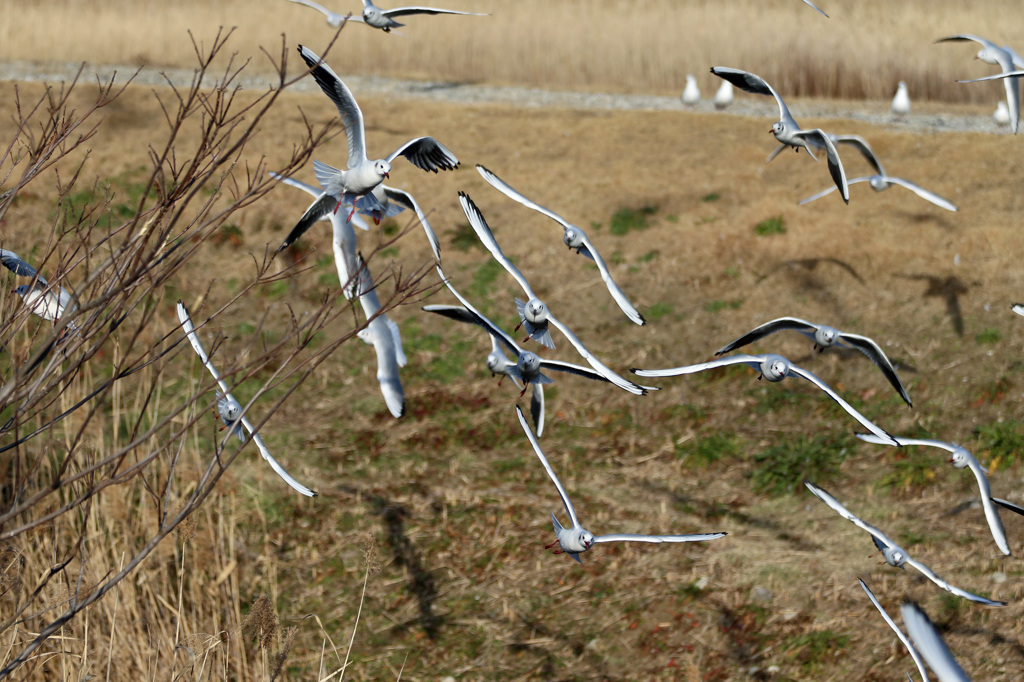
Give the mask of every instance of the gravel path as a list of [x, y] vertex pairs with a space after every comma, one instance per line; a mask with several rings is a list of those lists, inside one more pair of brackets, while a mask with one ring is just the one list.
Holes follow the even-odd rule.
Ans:
[[[364, 95], [461, 103], [487, 103], [512, 105], [528, 108], [558, 108], [591, 110], [692, 111], [714, 113], [715, 109], [708, 98], [695, 107], [685, 107], [677, 97], [551, 91], [513, 87], [497, 87], [445, 82], [408, 81], [375, 77], [345, 76], [346, 84], [358, 95]], [[978, 107], [932, 103], [915, 104], [911, 115], [899, 120], [889, 113], [889, 103], [875, 101], [797, 100], [789, 103], [799, 118], [840, 118], [889, 127], [906, 132], [925, 133], [948, 132], [983, 132], [1008, 134], [1008, 128], [997, 128], [990, 113], [980, 113]], [[72, 79], [81, 65], [77, 63], [51, 63], [10, 62], [0, 64], [0, 81], [44, 81], [57, 82]], [[724, 113], [776, 120], [778, 110], [774, 100], [737, 93], [738, 100]], [[187, 69], [159, 69], [146, 67], [133, 79], [137, 85], [166, 86], [168, 80], [179, 85], [191, 84], [194, 71]], [[83, 72], [83, 82], [107, 81], [114, 71], [121, 82], [136, 70], [131, 66], [108, 66], [94, 67], [87, 65]], [[264, 89], [273, 83], [267, 73], [241, 73], [237, 83], [248, 89]], [[318, 89], [312, 79], [303, 79], [291, 86], [295, 91], [310, 92]]]

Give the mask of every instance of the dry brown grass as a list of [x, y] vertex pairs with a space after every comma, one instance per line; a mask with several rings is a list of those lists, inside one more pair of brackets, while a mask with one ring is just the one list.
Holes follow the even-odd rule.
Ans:
[[[919, 600], [944, 628], [951, 647], [975, 679], [1015, 680], [1024, 665], [1020, 560], [999, 558], [979, 509], [946, 515], [975, 492], [971, 477], [930, 456], [926, 472], [885, 487], [880, 483], [916, 455], [861, 445], [847, 436], [853, 425], [837, 407], [797, 381], [765, 386], [748, 371], [662, 381], [663, 390], [640, 399], [572, 378], [556, 379], [542, 445], [592, 529], [659, 532], [727, 530], [730, 536], [714, 543], [675, 547], [599, 546], [582, 565], [543, 552], [558, 499], [515, 424], [512, 388], [496, 387], [481, 365], [488, 343], [409, 307], [397, 311], [411, 364], [403, 373], [410, 410], [401, 422], [389, 418], [376, 388], [373, 350], [350, 344], [297, 390], [265, 424], [263, 438], [300, 480], [316, 480], [322, 497], [311, 501], [290, 493], [248, 446], [195, 517], [194, 537], [165, 541], [139, 570], [47, 644], [34, 679], [184, 679], [268, 679], [281, 660], [290, 679], [324, 678], [344, 666], [346, 643], [363, 604], [346, 679], [393, 679], [408, 658], [402, 679], [746, 679], [751, 668], [778, 679], [896, 679], [911, 663], [856, 586], [863, 576], [891, 613], [905, 594]], [[766, 319], [790, 313], [871, 334], [902, 364], [916, 408], [905, 409], [863, 357], [811, 353], [807, 342], [781, 335], [759, 350], [780, 349], [830, 382], [893, 433], [922, 432], [971, 447], [985, 461], [995, 456], [972, 429], [1019, 419], [1021, 323], [1008, 309], [1024, 289], [1022, 218], [1020, 139], [976, 134], [911, 135], [861, 124], [828, 121], [829, 130], [864, 134], [895, 172], [959, 203], [961, 212], [949, 215], [894, 189], [878, 195], [856, 186], [849, 207], [833, 197], [799, 209], [795, 201], [828, 185], [824, 167], [792, 153], [762, 165], [773, 145], [764, 121], [696, 114], [526, 111], [361, 98], [373, 148], [387, 148], [429, 128], [461, 157], [465, 169], [436, 176], [397, 164], [394, 180], [421, 200], [441, 238], [446, 271], [465, 295], [486, 276], [488, 258], [480, 249], [456, 250], [453, 235], [464, 222], [455, 190], [470, 192], [510, 254], [561, 316], [614, 368], [668, 366], [706, 360], [715, 347]], [[987, 609], [947, 598], [929, 583], [882, 566], [866, 537], [805, 494], [758, 495], [750, 477], [773, 466], [754, 461], [767, 448], [822, 434], [833, 436], [848, 454], [820, 483], [861, 513], [952, 582], [1012, 602], [1006, 609]], [[283, 187], [237, 215], [238, 232], [204, 246], [164, 291], [155, 332], [174, 330], [174, 298], [209, 291], [206, 305], [216, 309], [252, 276], [252, 258], [280, 241], [308, 200]], [[258, 349], [269, 341], [248, 327], [264, 311], [269, 334], [338, 293], [326, 235], [311, 233], [299, 245], [313, 267], [278, 287], [264, 286], [217, 318], [224, 348]], [[566, 253], [555, 226], [504, 199], [474, 173], [473, 163], [485, 164], [532, 198], [586, 227], [615, 263], [615, 277], [651, 320], [637, 329], [618, 314], [591, 267]], [[137, 88], [113, 104], [83, 170], [85, 177], [132, 178], [163, 123], [150, 89]], [[87, 584], [118, 568], [123, 553], [139, 543], [155, 512], [130, 495], [100, 495], [88, 523], [89, 565], [68, 570]], [[322, 95], [291, 95], [267, 117], [256, 154], [284, 164], [306, 116], [324, 122], [335, 114]], [[35, 585], [58, 545], [79, 530], [70, 520], [0, 552], [10, 592]], [[1, 227], [5, 248], [23, 250], [49, 232], [55, 193], [45, 181], [17, 200]], [[202, 370], [188, 354], [169, 359], [158, 412], [190, 389]], [[496, 321], [510, 321], [513, 284], [503, 274], [472, 296]], [[104, 405], [98, 430], [117, 436], [117, 415], [141, 410], [137, 379]], [[263, 621], [299, 631], [262, 643], [242, 630], [252, 603], [265, 593]], [[609, 218], [621, 208], [657, 207], [646, 231], [609, 235]], [[1011, 455], [992, 474], [995, 493], [1020, 501], [1021, 461]], [[733, 437], [738, 452], [705, 465], [686, 447], [715, 435]], [[430, 253], [415, 230], [400, 241], [394, 258], [408, 271], [426, 262]], [[195, 467], [216, 438], [212, 423], [200, 421], [184, 446]], [[962, 336], [951, 323], [940, 284], [961, 287]], [[379, 541], [381, 573], [368, 574], [362, 539], [368, 531]], [[754, 224], [781, 214], [787, 233], [756, 238]], [[5, 648], [27, 640], [36, 620], [4, 632]], [[1005, 515], [1011, 546], [1019, 551], [1024, 521]], [[3, 84], [0, 114], [10, 118], [12, 85]], [[849, 263], [866, 283], [861, 285], [828, 259]], [[340, 140], [316, 155], [329, 161], [342, 155]], [[325, 331], [330, 339], [352, 327], [341, 319]], [[577, 360], [561, 346], [554, 357]], [[851, 158], [848, 172], [867, 170]]]
[[[673, 94], [681, 91], [687, 73], [695, 74], [706, 97], [720, 84], [708, 71], [712, 65], [732, 66], [759, 73], [785, 95], [877, 99], [891, 98], [899, 79], [907, 81], [912, 98], [988, 103], [1000, 99], [1000, 83], [961, 85], [953, 81], [989, 74], [993, 68], [970, 61], [977, 49], [972, 45], [933, 45], [938, 37], [971, 32], [1024, 51], [1024, 26], [1006, 19], [1006, 4], [991, 0], [969, 3], [953, 0], [890, 2], [886, 0], [828, 1], [829, 21], [797, 0], [678, 2], [674, 0], [524, 0], [488, 3], [481, 0], [452, 0], [445, 5], [458, 10], [490, 12], [490, 17], [412, 17], [400, 38], [358, 25], [346, 32], [333, 57], [339, 73], [377, 75], [448, 82], [480, 82], [548, 88]], [[258, 46], [276, 44], [283, 32], [292, 40], [320, 48], [333, 34], [318, 12], [281, 0], [221, 0], [212, 3], [196, 0], [151, 4], [119, 0], [97, 0], [86, 7], [72, 0], [42, 3], [14, 0], [7, 9], [9, 20], [0, 27], [0, 60], [58, 61], [190, 67], [195, 60], [185, 32], [209, 40], [218, 26], [237, 27], [233, 48], [263, 70], [268, 66]], [[348, 0], [350, 8], [359, 10], [359, 0]]]

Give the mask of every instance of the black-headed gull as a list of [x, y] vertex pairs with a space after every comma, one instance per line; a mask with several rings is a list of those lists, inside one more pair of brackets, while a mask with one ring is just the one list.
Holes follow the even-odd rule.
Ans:
[[614, 280], [607, 265], [585, 232], [577, 226], [569, 222], [553, 211], [534, 202], [513, 188], [491, 171], [479, 164], [476, 167], [481, 176], [493, 187], [515, 201], [544, 215], [558, 223], [563, 228], [563, 241], [569, 249], [574, 249], [580, 254], [593, 260], [597, 266], [602, 278], [614, 300], [626, 316], [637, 325], [645, 325], [645, 320]]
[[910, 638], [914, 643], [927, 664], [937, 676], [940, 682], [970, 682], [969, 677], [956, 661], [932, 622], [925, 613], [916, 603], [907, 601], [901, 607], [901, 612], [904, 623]]
[[[712, 73], [730, 82], [742, 90], [756, 94], [774, 97], [779, 107], [780, 119], [774, 124], [769, 132], [773, 133], [778, 141], [797, 150], [803, 148], [816, 160], [812, 147], [824, 148], [826, 152], [827, 165], [832, 178], [839, 189], [844, 202], [849, 203], [849, 195], [845, 173], [838, 153], [829, 135], [820, 129], [801, 129], [793, 118], [781, 96], [763, 79], [755, 74], [732, 68], [715, 66], [710, 69]], [[777, 149], [768, 159], [769, 161], [780, 151]]]
[[681, 100], [684, 105], [692, 106], [700, 103], [701, 95], [695, 76], [691, 74], [686, 76], [686, 84], [681, 95]]
[[460, 163], [450, 151], [432, 137], [422, 137], [409, 140], [384, 159], [369, 160], [367, 156], [363, 115], [349, 89], [330, 67], [308, 48], [299, 45], [299, 52], [322, 91], [334, 102], [346, 130], [348, 146], [348, 170], [340, 170], [314, 160], [314, 172], [326, 195], [310, 206], [291, 232], [300, 234], [330, 210], [336, 211], [343, 203], [352, 205], [350, 216], [355, 213], [357, 200], [362, 210], [383, 212], [384, 208], [371, 192], [389, 175], [392, 160], [402, 155], [414, 165], [425, 171], [454, 170]]
[[352, 21], [359, 21], [389, 33], [394, 28], [398, 28], [405, 25], [394, 21], [394, 18], [419, 14], [432, 15], [450, 15], [485, 16], [485, 14], [417, 6], [386, 9], [375, 6], [371, 0], [363, 0], [364, 7], [361, 18], [352, 17]]
[[726, 536], [725, 532], [685, 535], [651, 535], [617, 534], [596, 536], [581, 526], [571, 500], [541, 449], [539, 442], [529, 426], [521, 408], [517, 404], [516, 411], [521, 425], [542, 465], [555, 486], [572, 525], [569, 529], [562, 526], [553, 512], [551, 516], [557, 541], [544, 548], [549, 549], [557, 545], [561, 548], [554, 553], [565, 553], [581, 564], [580, 554], [590, 549], [594, 544], [619, 541], [657, 543], [676, 543], [714, 540]]
[[844, 518], [870, 534], [876, 546], [882, 554], [888, 564], [895, 567], [911, 566], [941, 588], [951, 593], [975, 602], [992, 606], [1005, 606], [1006, 602], [993, 601], [965, 591], [946, 582], [927, 566], [909, 556], [906, 551], [897, 545], [878, 529], [855, 516], [828, 492], [806, 480], [804, 485], [816, 496]]
[[928, 678], [922, 659], [913, 645], [906, 635], [901, 631], [881, 605], [867, 585], [862, 579], [858, 578], [859, 583], [875, 607], [882, 616], [885, 621], [892, 629], [896, 634], [899, 639], [907, 649], [915, 663], [923, 680], [927, 682]]
[[[945, 450], [951, 454], [949, 461], [958, 469], [969, 468], [977, 480], [981, 499], [984, 511], [992, 536], [1001, 552], [1007, 556], [1011, 555], [1002, 523], [992, 497], [990, 485], [985, 474], [986, 470], [980, 464], [971, 452], [956, 444], [930, 439], [907, 438], [902, 436], [897, 439], [902, 446], [917, 445], [935, 447]], [[875, 437], [867, 434], [856, 434], [858, 438], [870, 443], [885, 444]]]
[[255, 432], [253, 426], [242, 412], [241, 406], [231, 394], [226, 383], [211, 362], [196, 333], [188, 312], [183, 302], [179, 300], [177, 304], [177, 314], [181, 325], [190, 343], [204, 365], [216, 381], [220, 389], [218, 393], [218, 409], [226, 427], [244, 441], [243, 435], [238, 427], [238, 423], [248, 431], [262, 456], [286, 483], [298, 492], [306, 496], [315, 497], [317, 493], [297, 482], [276, 460], [270, 453], [259, 434]]
[[[1017, 133], [1020, 108], [1020, 99], [1018, 82], [1020, 74], [1014, 74], [1015, 67], [1014, 62], [1015, 53], [999, 46], [981, 37], [969, 34], [959, 34], [940, 39], [935, 42], [968, 41], [976, 42], [983, 47], [977, 54], [976, 58], [986, 63], [999, 66], [1001, 73], [999, 77], [1004, 77], [1004, 85], [1012, 132]], [[961, 82], [975, 82], [981, 80], [988, 80], [988, 78], [963, 81]]]
[[492, 255], [522, 287], [528, 298], [526, 302], [515, 298], [517, 309], [521, 319], [520, 326], [524, 326], [529, 337], [549, 348], [555, 348], [549, 329], [549, 324], [558, 329], [588, 363], [611, 382], [622, 389], [637, 395], [646, 394], [646, 389], [618, 375], [596, 358], [570, 329], [551, 314], [546, 304], [537, 297], [526, 279], [514, 264], [503, 254], [482, 214], [466, 193], [459, 191], [460, 201], [465, 213], [478, 237]]
[[377, 379], [387, 407], [394, 418], [401, 418], [405, 412], [405, 399], [404, 392], [399, 376], [399, 368], [405, 366], [407, 361], [403, 349], [398, 325], [384, 313], [380, 313], [381, 306], [375, 284], [367, 267], [359, 255], [356, 262], [359, 281], [359, 301], [369, 322], [365, 328], [357, 332], [357, 336], [367, 344], [373, 346], [377, 360]]
[[770, 334], [785, 330], [797, 331], [813, 341], [815, 350], [822, 351], [830, 346], [860, 351], [880, 369], [888, 381], [908, 405], [912, 406], [911, 400], [905, 388], [902, 384], [892, 364], [877, 343], [867, 337], [841, 331], [826, 325], [816, 324], [794, 317], [783, 317], [765, 323], [722, 347], [715, 352], [716, 356], [723, 354], [757, 341]]
[[[901, 186], [913, 192], [923, 199], [949, 211], [955, 212], [959, 209], [948, 200], [909, 181], [898, 177], [885, 175], [871, 175], [848, 180], [848, 185], [852, 186], [857, 183], [868, 182], [874, 191], [883, 191], [893, 185]], [[800, 201], [798, 205], [803, 205], [823, 197], [835, 190], [834, 186]]]
[[[31, 313], [56, 324], [63, 315], [72, 302], [70, 293], [62, 286], [57, 286], [55, 290], [43, 276], [39, 274], [35, 268], [10, 250], [0, 249], [0, 263], [18, 277], [34, 278], [30, 284], [17, 286], [14, 291], [22, 300]], [[69, 333], [78, 333], [77, 325], [72, 321], [65, 327], [60, 339], [65, 339]]]
[[651, 370], [631, 369], [636, 375], [646, 377], [664, 377], [695, 373], [716, 368], [738, 364], [744, 364], [759, 371], [761, 376], [771, 382], [777, 382], [792, 374], [801, 377], [815, 385], [829, 396], [860, 423], [889, 444], [898, 446], [899, 442], [885, 431], [866, 418], [841, 397], [827, 384], [812, 373], [795, 365], [781, 355], [773, 354], [752, 355], [738, 354], [694, 365], [674, 368]]
[[906, 84], [903, 80], [899, 81], [897, 90], [891, 103], [891, 112], [898, 116], [904, 116], [908, 115], [911, 109], [911, 104]]

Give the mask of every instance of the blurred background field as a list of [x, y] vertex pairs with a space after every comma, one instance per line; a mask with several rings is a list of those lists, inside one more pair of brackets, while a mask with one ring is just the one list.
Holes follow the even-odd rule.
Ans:
[[[897, 680], [913, 664], [857, 587], [862, 576], [893, 615], [905, 595], [922, 602], [974, 679], [1015, 680], [1024, 666], [1021, 564], [998, 554], [978, 507], [974, 479], [932, 451], [870, 447], [851, 436], [855, 423], [814, 388], [795, 379], [771, 386], [746, 369], [657, 382], [663, 389], [640, 399], [583, 380], [555, 377], [542, 444], [588, 525], [598, 532], [730, 532], [714, 543], [673, 547], [600, 546], [576, 563], [545, 552], [559, 500], [514, 419], [515, 389], [486, 372], [487, 340], [473, 330], [455, 328], [408, 305], [394, 311], [405, 342], [407, 416], [394, 421], [380, 398], [373, 350], [355, 340], [345, 345], [270, 416], [261, 431], [272, 453], [322, 497], [309, 501], [288, 490], [248, 444], [186, 529], [167, 539], [131, 577], [46, 645], [23, 679], [262, 679], [326, 679], [341, 666], [359, 612], [347, 679], [466, 679]], [[765, 320], [790, 314], [874, 336], [898, 364], [916, 407], [907, 409], [865, 358], [853, 353], [814, 353], [802, 336], [779, 335], [751, 351], [777, 350], [818, 374], [889, 432], [958, 441], [992, 469], [993, 492], [1019, 503], [1024, 497], [1020, 417], [1023, 321], [1008, 310], [1024, 290], [1020, 139], [972, 132], [917, 135], [858, 122], [807, 119], [832, 131], [865, 135], [890, 168], [959, 204], [959, 213], [944, 212], [895, 187], [880, 195], [856, 185], [848, 207], [834, 195], [803, 208], [796, 201], [829, 186], [824, 164], [786, 153], [767, 165], [769, 120], [692, 113], [535, 110], [360, 97], [372, 149], [388, 150], [414, 135], [432, 133], [461, 157], [461, 170], [434, 176], [397, 161], [392, 182], [416, 194], [441, 239], [445, 270], [459, 290], [498, 322], [512, 327], [514, 284], [475, 243], [455, 193], [468, 191], [523, 272], [593, 350], [616, 371], [707, 361], [714, 349]], [[1008, 25], [970, 23], [995, 4], [928, 8], [822, 0], [831, 22], [800, 3], [520, 3], [504, 25], [496, 8], [452, 0], [451, 8], [493, 12], [494, 17], [411, 18], [402, 38], [352, 25], [345, 29], [329, 60], [338, 72], [630, 91], [673, 92], [693, 70], [708, 94], [707, 61], [748, 66], [784, 90], [825, 84], [779, 58], [764, 24], [791, 21], [814, 47], [810, 66], [825, 63], [849, 27], [872, 21], [878, 37], [900, 22], [917, 41], [892, 42], [876, 56], [890, 83], [839, 97], [889, 98], [902, 63], [885, 49], [921, 53], [924, 71], [951, 59], [934, 77], [940, 100], [973, 87], [944, 84], [973, 69], [971, 47], [930, 45], [940, 35], [968, 30], [1014, 43]], [[201, 19], [197, 38], [210, 40], [220, 11], [239, 28], [227, 46], [244, 54], [288, 40], [326, 43], [331, 32], [313, 11], [282, 3], [154, 6], [95, 4], [119, 30], [87, 30], [79, 3], [55, 4], [44, 18], [18, 6], [24, 30], [0, 42], [11, 58], [192, 65], [185, 27]], [[282, 186], [232, 217], [154, 298], [153, 336], [175, 333], [174, 301], [183, 297], [198, 320], [229, 302], [308, 205], [307, 195]], [[218, 362], [258, 355], [278, 341], [285, 328], [339, 294], [326, 228], [314, 230], [273, 264], [277, 274], [298, 260], [301, 273], [256, 287], [201, 331], [205, 341], [220, 340]], [[81, 175], [101, 190], [80, 202], [137, 197], [153, 146], [168, 132], [156, 96], [170, 101], [167, 90], [137, 87], [109, 106]], [[130, 415], [176, 406], [203, 373], [188, 347], [179, 347], [162, 368], [160, 404], [144, 406], [140, 378], [125, 380], [76, 444], [77, 417], [63, 422], [41, 441], [51, 450], [121, 444]], [[87, 583], [117, 569], [122, 554], [143, 542], [155, 516], [139, 480], [98, 495], [88, 525]], [[483, 163], [521, 191], [590, 231], [649, 324], [637, 329], [618, 313], [592, 266], [565, 250], [557, 226], [495, 193], [472, 168]], [[1004, 610], [980, 607], [951, 597], [920, 577], [884, 566], [867, 537], [801, 490], [804, 477], [818, 482], [957, 586], [1011, 602]], [[284, 164], [308, 121], [329, 122], [336, 112], [320, 93], [285, 93], [237, 168]], [[40, 579], [76, 530], [72, 520], [3, 547], [2, 615]], [[4, 245], [31, 259], [61, 224], [53, 173], [21, 193], [0, 226]], [[429, 264], [429, 250], [416, 226], [370, 261], [374, 272], [407, 272]], [[724, 44], [761, 53], [694, 53], [666, 71], [653, 51], [675, 56], [698, 38], [669, 28], [697, 23], [683, 13], [696, 12]], [[69, 596], [58, 590], [38, 596], [33, 617], [3, 633], [12, 652]], [[210, 416], [187, 431], [182, 468], [195, 467], [220, 436]], [[366, 253], [410, 224], [404, 214], [359, 237]], [[331, 322], [312, 349], [352, 331], [356, 313]], [[1003, 514], [1011, 546], [1020, 555], [1024, 520]], [[276, 355], [238, 389], [246, 397], [276, 368]], [[2, 121], [15, 113], [15, 84], [0, 84]], [[541, 60], [549, 51], [576, 59], [572, 75]], [[341, 137], [314, 154], [328, 162], [345, 156]], [[765, 44], [723, 36], [747, 24]], [[439, 52], [432, 67], [415, 60], [427, 43]], [[42, 94], [38, 84], [17, 84], [22, 101]], [[868, 172], [861, 158], [846, 155], [850, 176]], [[85, 376], [68, 388], [68, 402], [89, 388]], [[254, 406], [263, 417], [283, 385]], [[558, 339], [557, 359], [579, 361]], [[676, 19], [640, 21], [647, 9]], [[83, 86], [73, 106], [85, 106], [92, 88]], [[359, 53], [380, 48], [381, 66]], [[96, 365], [117, 356], [114, 341]], [[19, 308], [6, 293], [5, 317]]]

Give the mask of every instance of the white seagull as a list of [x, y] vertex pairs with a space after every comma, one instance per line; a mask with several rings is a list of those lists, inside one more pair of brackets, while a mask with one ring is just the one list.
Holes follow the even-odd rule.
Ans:
[[[1015, 52], [999, 46], [981, 37], [969, 34], [960, 34], [939, 39], [935, 42], [970, 41], [980, 44], [983, 48], [977, 53], [976, 58], [986, 63], [999, 66], [1001, 72], [997, 77], [1004, 78], [1004, 85], [1012, 132], [1017, 133], [1020, 108], [1020, 99], [1018, 82], [1020, 74], [1015, 72]], [[988, 78], [960, 81], [965, 83], [992, 79]]]
[[951, 593], [975, 602], [992, 606], [1005, 606], [1006, 602], [993, 601], [973, 594], [951, 585], [936, 574], [927, 566], [911, 557], [900, 547], [879, 530], [855, 516], [828, 492], [806, 480], [805, 485], [811, 492], [844, 518], [871, 534], [875, 544], [889, 565], [901, 568], [905, 565], [910, 565], [938, 586]]
[[361, 21], [372, 27], [381, 29], [385, 32], [389, 32], [394, 28], [398, 28], [405, 25], [394, 21], [394, 17], [398, 17], [421, 14], [432, 15], [439, 15], [443, 14], [450, 15], [485, 16], [485, 14], [417, 6], [386, 9], [375, 6], [371, 0], [363, 0], [364, 7], [361, 19], [353, 18], [353, 20]]
[[783, 317], [765, 323], [722, 347], [715, 352], [716, 356], [723, 354], [757, 341], [770, 334], [785, 330], [795, 330], [815, 342], [814, 349], [820, 352], [829, 347], [837, 347], [860, 351], [880, 369], [888, 381], [908, 405], [912, 406], [911, 400], [905, 388], [902, 384], [892, 364], [877, 343], [868, 337], [840, 331], [827, 325], [816, 324], [794, 317]]
[[492, 255], [522, 287], [529, 300], [525, 303], [517, 298], [515, 301], [521, 320], [520, 326], [524, 326], [529, 337], [549, 348], [555, 348], [548, 326], [553, 325], [565, 336], [583, 358], [596, 370], [617, 386], [636, 395], [646, 394], [646, 389], [620, 376], [598, 360], [583, 344], [570, 329], [551, 314], [546, 304], [537, 297], [526, 279], [514, 264], [503, 254], [482, 214], [466, 193], [459, 191], [460, 201], [465, 213], [478, 237]]
[[297, 482], [273, 457], [246, 416], [242, 414], [242, 407], [229, 391], [227, 385], [211, 362], [196, 334], [195, 329], [185, 305], [179, 300], [177, 304], [177, 314], [181, 325], [190, 343], [204, 365], [214, 378], [220, 389], [218, 393], [218, 410], [226, 428], [243, 440], [245, 440], [238, 426], [239, 422], [250, 434], [262, 456], [285, 482], [299, 493], [309, 497], [316, 497], [317, 493]]
[[998, 126], [1008, 126], [1010, 123], [1010, 118], [1008, 109], [1005, 101], [1001, 100], [997, 103], [996, 111], [993, 114], [993, 119]]
[[516, 409], [521, 425], [542, 464], [557, 490], [572, 525], [569, 529], [562, 527], [553, 511], [551, 515], [557, 541], [544, 548], [548, 550], [557, 544], [560, 549], [554, 552], [567, 554], [581, 564], [579, 555], [598, 543], [625, 541], [629, 542], [670, 543], [692, 542], [712, 540], [725, 536], [725, 532], [685, 535], [651, 535], [617, 534], [596, 536], [581, 526], [570, 498], [546, 458], [536, 437], [531, 430], [521, 409], [517, 404]]
[[614, 280], [607, 265], [592, 242], [581, 228], [567, 221], [556, 213], [534, 202], [513, 188], [491, 171], [479, 164], [476, 167], [481, 176], [493, 187], [512, 199], [550, 218], [559, 224], [563, 230], [563, 241], [569, 249], [574, 249], [580, 254], [594, 261], [598, 268], [602, 278], [614, 300], [626, 316], [637, 325], [645, 325], [645, 320]]
[[921, 657], [909, 639], [897, 626], [878, 601], [867, 585], [862, 579], [858, 578], [859, 583], [875, 607], [882, 616], [885, 621], [892, 629], [896, 634], [899, 639], [907, 649], [915, 663], [924, 682], [928, 682], [928, 676]]
[[[34, 278], [30, 284], [18, 286], [12, 291], [18, 295], [30, 312], [56, 325], [72, 302], [70, 293], [63, 287], [58, 285], [55, 290], [44, 277], [39, 274], [36, 269], [12, 251], [0, 248], [0, 263], [17, 276]], [[66, 326], [57, 342], [62, 343], [70, 333], [78, 333], [78, 326], [72, 320]]]
[[[959, 209], [948, 200], [909, 181], [901, 178], [882, 174], [855, 178], [848, 181], [848, 186], [867, 181], [875, 191], [883, 191], [893, 185], [901, 186], [913, 192], [923, 199], [949, 211], [955, 212]], [[835, 190], [834, 186], [800, 201], [797, 205], [803, 205], [825, 196]]]
[[823, 391], [859, 422], [887, 443], [899, 447], [899, 442], [885, 431], [866, 418], [841, 397], [827, 384], [812, 373], [795, 365], [781, 355], [773, 354], [752, 355], [738, 354], [694, 365], [674, 368], [650, 370], [632, 369], [633, 373], [645, 377], [663, 377], [690, 374], [731, 365], [744, 364], [758, 370], [763, 378], [771, 382], [777, 382], [792, 374], [800, 377], [812, 383]]
[[367, 344], [373, 346], [377, 359], [377, 377], [386, 405], [394, 418], [401, 418], [405, 412], [405, 397], [398, 370], [406, 365], [407, 360], [403, 349], [398, 325], [384, 313], [380, 313], [381, 306], [372, 277], [361, 256], [357, 256], [357, 269], [359, 281], [359, 300], [368, 321], [367, 327], [357, 332], [357, 336]]
[[686, 83], [681, 96], [681, 100], [684, 105], [695, 105], [699, 103], [701, 98], [700, 91], [695, 77], [691, 74], [686, 76]]
[[[730, 82], [742, 90], [756, 94], [774, 97], [779, 107], [780, 120], [775, 123], [770, 130], [779, 142], [792, 147], [797, 151], [803, 147], [816, 160], [812, 147], [825, 148], [829, 172], [840, 191], [844, 202], [849, 203], [849, 193], [845, 173], [838, 153], [829, 135], [820, 129], [801, 129], [793, 118], [781, 96], [762, 78], [754, 74], [733, 68], [716, 66], [711, 68], [712, 73]], [[768, 158], [769, 163], [778, 152], [778, 148]]]
[[891, 112], [898, 116], [906, 116], [911, 111], [911, 104], [907, 88], [905, 81], [899, 81], [897, 90], [891, 103]]
[[1016, 303], [1011, 306], [1011, 310], [1015, 313], [1019, 315], [1024, 316], [1024, 304], [1020, 303]]
[[372, 191], [389, 175], [392, 160], [402, 155], [414, 165], [425, 171], [454, 170], [459, 164], [458, 159], [446, 148], [432, 137], [422, 137], [409, 140], [384, 159], [369, 160], [366, 151], [365, 130], [363, 116], [351, 92], [339, 77], [312, 50], [300, 45], [299, 52], [320, 88], [335, 104], [346, 130], [348, 145], [348, 170], [340, 170], [314, 160], [314, 172], [325, 193], [304, 214], [292, 232], [300, 234], [330, 210], [336, 211], [344, 203], [352, 206], [350, 217], [356, 210], [357, 200], [363, 210], [385, 213], [385, 207], [373, 196]]
[[[990, 485], [987, 479], [985, 469], [969, 451], [959, 445], [931, 439], [906, 438], [901, 436], [897, 439], [902, 446], [917, 445], [935, 447], [945, 450], [951, 454], [949, 461], [958, 469], [969, 468], [977, 480], [981, 499], [985, 515], [993, 538], [1002, 553], [1007, 556], [1011, 555], [1002, 523], [992, 497]], [[858, 438], [870, 443], [885, 444], [875, 437], [867, 434], [856, 434]]]
[[721, 85], [718, 89], [713, 99], [716, 110], [723, 110], [730, 106], [734, 100], [733, 85], [728, 81], [723, 81]]
[[910, 637], [916, 645], [921, 655], [938, 678], [940, 682], [970, 682], [969, 677], [956, 661], [933, 624], [925, 613], [916, 603], [907, 601], [901, 607], [901, 612], [904, 623]]

